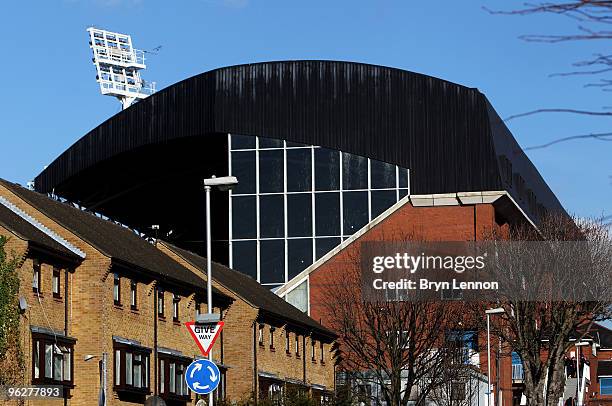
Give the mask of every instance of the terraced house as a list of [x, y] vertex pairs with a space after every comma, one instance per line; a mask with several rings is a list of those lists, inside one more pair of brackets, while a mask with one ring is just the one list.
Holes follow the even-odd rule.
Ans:
[[[20, 379], [23, 384], [58, 385], [63, 387], [65, 405], [91, 405], [104, 398], [107, 405], [144, 404], [148, 397], [157, 396], [169, 404], [195, 404], [199, 398], [189, 391], [184, 379], [185, 369], [190, 362], [201, 355], [183, 323], [194, 319], [198, 312], [206, 312], [206, 280], [201, 271], [206, 259], [167, 244], [145, 239], [134, 231], [68, 204], [0, 179], [0, 234], [8, 237], [7, 251], [19, 257], [21, 324], [20, 342], [24, 353], [24, 363]], [[214, 312], [220, 313], [225, 322], [225, 329], [213, 350], [213, 357], [222, 372], [221, 383], [215, 394], [216, 398], [245, 399], [257, 393], [262, 397], [277, 396], [294, 387], [323, 400], [333, 389], [333, 350], [334, 334], [251, 279], [230, 269], [215, 265], [215, 280], [213, 294]], [[283, 336], [299, 342], [299, 354], [283, 351]], [[316, 350], [316, 359], [306, 361], [305, 349], [308, 345]], [[28, 402], [38, 405], [48, 401], [37, 400]], [[49, 404], [57, 404], [57, 400], [48, 400]]]

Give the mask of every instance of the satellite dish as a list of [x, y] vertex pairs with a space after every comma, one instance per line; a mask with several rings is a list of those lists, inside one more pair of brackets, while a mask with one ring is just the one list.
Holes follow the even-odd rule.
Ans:
[[19, 307], [21, 311], [21, 312], [25, 312], [27, 310], [28, 306], [27, 302], [25, 298], [26, 297], [20, 297], [19, 300]]

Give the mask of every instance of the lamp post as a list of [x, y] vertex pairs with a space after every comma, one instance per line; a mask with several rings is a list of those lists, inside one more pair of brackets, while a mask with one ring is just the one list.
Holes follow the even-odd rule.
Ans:
[[500, 307], [496, 308], [488, 309], [485, 311], [487, 324], [487, 367], [488, 371], [487, 376], [487, 382], [488, 386], [487, 393], [487, 406], [490, 406], [491, 402], [491, 363], [490, 340], [490, 316], [492, 315], [505, 313], [505, 309]]
[[581, 378], [581, 348], [579, 347], [590, 345], [586, 342], [578, 342], [575, 344], [576, 350], [576, 369], [577, 391], [577, 406], [582, 406], [583, 404]]
[[[228, 176], [216, 178], [214, 175], [210, 178], [204, 179], [204, 186], [206, 197], [206, 249], [207, 271], [207, 300], [208, 316], [212, 319], [213, 312], [212, 295], [212, 271], [211, 248], [211, 226], [210, 203], [210, 196], [211, 188], [215, 187], [223, 191], [230, 191], [238, 182], [237, 178], [233, 176]], [[213, 406], [213, 395], [211, 391], [209, 395], [209, 405]], [[212, 362], [212, 350], [208, 356], [210, 361]]]

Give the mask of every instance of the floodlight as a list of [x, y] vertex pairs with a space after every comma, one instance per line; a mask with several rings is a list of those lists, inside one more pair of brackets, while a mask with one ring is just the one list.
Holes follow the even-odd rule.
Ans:
[[97, 74], [96, 79], [100, 86], [101, 94], [117, 97], [122, 104], [123, 109], [129, 107], [134, 101], [143, 99], [155, 92], [155, 82], [146, 83], [140, 76], [139, 71], [146, 69], [144, 51], [133, 48], [130, 35], [112, 32], [90, 26], [87, 30], [89, 34], [89, 43], [93, 53], [93, 63], [96, 67]]

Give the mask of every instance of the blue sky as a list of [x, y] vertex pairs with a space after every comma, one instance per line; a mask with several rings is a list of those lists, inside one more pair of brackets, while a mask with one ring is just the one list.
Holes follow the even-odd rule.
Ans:
[[[298, 59], [331, 59], [357, 61], [391, 66], [427, 74], [479, 89], [485, 93], [502, 117], [538, 108], [551, 107], [598, 109], [610, 105], [604, 92], [583, 86], [588, 77], [550, 78], [549, 74], [570, 70], [573, 62], [607, 50], [605, 42], [546, 44], [525, 43], [517, 38], [520, 34], [565, 33], [575, 30], [575, 21], [559, 16], [533, 16], [525, 17], [490, 15], [483, 8], [519, 7], [521, 3], [507, 0], [455, 0], [428, 2], [380, 0], [372, 1], [202, 0], [182, 1], [116, 0], [51, 0], [36, 2], [4, 2], [0, 16], [0, 73], [3, 95], [0, 99], [0, 177], [23, 183], [34, 178], [42, 168], [89, 130], [120, 110], [117, 100], [99, 95], [85, 29], [91, 25], [132, 34], [136, 47], [148, 50], [162, 44], [162, 50], [148, 60], [149, 66], [142, 76], [162, 88], [187, 77], [222, 66], [269, 60]], [[560, 144], [545, 149], [529, 151], [529, 155], [568, 211], [581, 216], [612, 215], [612, 143], [583, 139]], [[522, 146], [538, 145], [561, 137], [609, 130], [610, 119], [556, 114], [548, 114], [510, 121], [509, 126]]]

